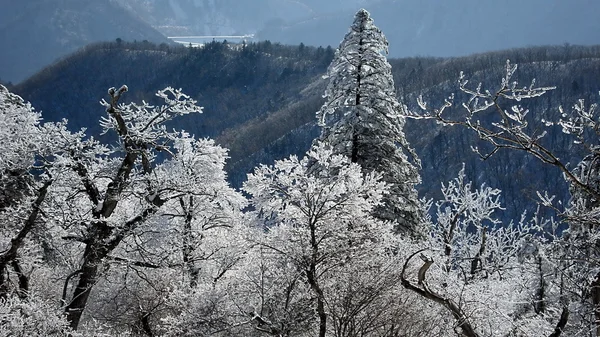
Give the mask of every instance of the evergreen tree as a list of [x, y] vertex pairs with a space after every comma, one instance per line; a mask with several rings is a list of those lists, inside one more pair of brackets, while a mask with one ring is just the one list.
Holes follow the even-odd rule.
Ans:
[[329, 84], [325, 93], [326, 102], [317, 114], [322, 130], [319, 140], [332, 145], [335, 153], [344, 155], [362, 167], [363, 173], [377, 171], [383, 173], [383, 180], [390, 185], [390, 192], [383, 200], [381, 205], [375, 209], [374, 214], [380, 219], [397, 221], [397, 231], [407, 233], [414, 233], [421, 220], [421, 209], [414, 185], [421, 181], [417, 170], [420, 165], [419, 160], [407, 142], [403, 130], [405, 122], [403, 115], [406, 107], [399, 103], [396, 97], [391, 67], [386, 58], [388, 43], [381, 30], [374, 25], [368, 11], [362, 9], [357, 12], [352, 26], [337, 50], [334, 58], [328, 69]]

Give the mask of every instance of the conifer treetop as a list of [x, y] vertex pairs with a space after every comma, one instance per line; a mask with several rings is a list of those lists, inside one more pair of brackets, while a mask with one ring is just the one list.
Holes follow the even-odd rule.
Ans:
[[383, 203], [375, 212], [380, 219], [395, 221], [403, 228], [409, 231], [419, 226], [421, 219], [421, 208], [414, 185], [420, 182], [418, 171], [420, 164], [418, 157], [406, 139], [403, 129], [405, 123], [406, 107], [397, 101], [391, 67], [387, 60], [388, 42], [380, 29], [375, 26], [368, 11], [361, 9], [356, 14], [352, 25], [336, 52], [326, 77], [330, 80], [324, 96], [326, 101], [317, 113], [318, 122], [322, 128], [322, 132], [318, 140], [331, 146], [335, 154], [345, 155], [352, 162], [360, 165], [364, 173], [379, 172], [383, 174], [383, 181], [390, 185], [390, 194], [384, 198]]

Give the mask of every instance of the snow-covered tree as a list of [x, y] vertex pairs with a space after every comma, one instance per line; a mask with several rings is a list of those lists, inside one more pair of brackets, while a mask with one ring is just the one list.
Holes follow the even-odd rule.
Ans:
[[318, 120], [323, 129], [318, 141], [329, 143], [334, 148], [334, 153], [343, 155], [361, 166], [364, 172], [382, 172], [384, 181], [389, 185], [389, 193], [384, 196], [382, 204], [377, 207], [374, 214], [382, 220], [397, 221], [397, 230], [408, 233], [418, 233], [423, 212], [414, 186], [421, 181], [418, 172], [419, 160], [409, 145], [403, 132], [405, 107], [397, 101], [390, 65], [387, 61], [388, 42], [380, 29], [375, 26], [368, 11], [362, 9], [357, 12], [352, 25], [336, 52], [334, 59], [328, 69], [329, 84], [325, 93], [326, 102], [317, 114]]
[[[100, 123], [106, 132], [116, 132], [120, 147], [109, 147], [94, 140], [72, 139], [65, 151], [55, 154], [49, 174], [58, 177], [48, 189], [49, 197], [42, 206], [51, 238], [51, 244], [59, 256], [64, 284], [62, 294], [65, 313], [72, 329], [77, 329], [94, 288], [106, 286], [112, 277], [109, 271], [112, 264], [117, 275], [123, 275], [136, 268], [165, 269], [179, 264], [189, 282], [197, 282], [195, 272], [199, 258], [193, 252], [199, 248], [194, 242], [204, 229], [230, 225], [245, 200], [227, 185], [223, 168], [226, 152], [211, 140], [197, 139], [184, 132], [169, 131], [164, 123], [181, 115], [202, 111], [194, 101], [179, 90], [167, 88], [158, 92], [157, 96], [164, 100], [164, 105], [152, 106], [144, 102], [124, 104], [118, 102], [128, 87], [123, 86], [119, 89], [109, 88], [110, 102], [102, 101], [107, 113]], [[141, 301], [160, 288], [158, 278], [156, 287], [152, 287], [152, 277], [129, 277], [119, 288], [119, 296], [113, 297], [109, 288], [102, 288], [103, 300], [114, 298], [121, 307], [129, 294], [134, 297], [129, 303], [144, 304], [139, 316], [147, 320], [156, 303]], [[178, 250], [160, 246], [171, 242], [158, 234], [172, 234], [178, 233]], [[144, 282], [154, 291], [148, 292], [129, 282]], [[184, 261], [174, 259], [165, 252], [184, 257]], [[156, 160], [159, 152], [164, 154], [162, 161]], [[167, 270], [163, 275], [178, 275]], [[188, 219], [179, 223], [176, 219]], [[170, 232], [178, 224], [182, 226]]]
[[499, 190], [484, 186], [476, 189], [471, 182], [466, 181], [463, 167], [456, 179], [442, 186], [443, 199], [436, 203], [435, 221], [432, 225], [432, 231], [424, 248], [414, 251], [406, 261], [401, 274], [402, 283], [406, 288], [446, 309], [454, 319], [454, 330], [462, 336], [470, 337], [498, 335], [503, 336], [559, 336], [552, 333], [563, 326], [561, 312], [565, 313], [560, 288], [551, 283], [556, 281], [550, 254], [556, 248], [539, 235], [549, 223], [536, 218], [528, 219], [525, 215], [518, 223], [502, 224], [496, 217], [501, 209], [499, 201]]
[[29, 172], [34, 164], [42, 136], [40, 128], [40, 115], [36, 112], [18, 96], [9, 92], [4, 86], [0, 86], [0, 141], [4, 144], [0, 149], [0, 215], [2, 227], [2, 252], [0, 256], [0, 293], [4, 298], [9, 291], [9, 264], [20, 279], [19, 288], [22, 297], [26, 297], [28, 289], [28, 281], [21, 269], [19, 258], [19, 250], [23, 245], [27, 235], [31, 232], [37, 219], [38, 207], [45, 197], [49, 182], [37, 185]]
[[59, 337], [68, 335], [75, 337], [79, 335], [70, 330], [67, 322], [62, 314], [55, 309], [56, 305], [49, 301], [38, 298], [35, 294], [30, 294], [27, 299], [22, 299], [18, 297], [11, 297], [0, 300], [0, 336], [24, 336], [39, 337], [54, 336]]
[[41, 123], [41, 116], [27, 103], [0, 85], [0, 141], [3, 145], [0, 149], [0, 258], [0, 335], [55, 336], [65, 335], [69, 330], [67, 322], [62, 315], [57, 302], [52, 302], [32, 291], [32, 284], [37, 284], [37, 280], [32, 280], [34, 271], [43, 265], [43, 251], [32, 242], [40, 243], [44, 231], [42, 207], [47, 198], [50, 187], [58, 177], [49, 173], [48, 169], [54, 164], [54, 154], [64, 152], [64, 145], [79, 136], [66, 130], [64, 123]]
[[[227, 283], [227, 274], [241, 260], [244, 246], [239, 234], [241, 208], [245, 203], [245, 199], [227, 185], [223, 168], [227, 150], [215, 145], [214, 141], [181, 136], [174, 140], [171, 149], [173, 157], [153, 167], [153, 180], [165, 190], [169, 189], [182, 194], [169, 200], [152, 216], [132, 230], [104, 261], [104, 265], [111, 269], [103, 273], [91, 297], [87, 317], [106, 321], [119, 330], [156, 334], [168, 331], [176, 331], [185, 326], [192, 331], [192, 326], [204, 326], [210, 331], [210, 324], [193, 319], [201, 312], [207, 313], [210, 308], [202, 308], [203, 302], [199, 300], [227, 294], [217, 289], [223, 289]], [[125, 207], [132, 199], [121, 200]], [[132, 209], [139, 207], [133, 202]]]
[[11, 93], [4, 87], [0, 86], [0, 142], [4, 144], [0, 150], [0, 221], [2, 228], [0, 263], [0, 294], [5, 297], [11, 288], [11, 279], [8, 267], [13, 269], [19, 296], [23, 298], [27, 297], [29, 289], [29, 271], [23, 269], [22, 264], [32, 262], [32, 257], [22, 253], [30, 239], [37, 239], [44, 230], [42, 223], [42, 208], [52, 184], [60, 178], [60, 174], [51, 174], [50, 169], [56, 162], [56, 156], [66, 152], [70, 143], [81, 137], [81, 133], [74, 134], [68, 131], [64, 123], [41, 123], [41, 116], [27, 103], [18, 96]]
[[[290, 259], [303, 274], [316, 299], [316, 309], [319, 320], [319, 336], [324, 337], [327, 331], [327, 292], [325, 278], [338, 268], [359, 255], [371, 251], [381, 236], [383, 226], [369, 216], [372, 209], [379, 204], [386, 188], [379, 180], [379, 174], [375, 173], [363, 175], [359, 166], [349, 161], [345, 156], [334, 154], [331, 148], [324, 145], [316, 145], [302, 161], [294, 157], [276, 162], [273, 167], [262, 166], [249, 176], [243, 190], [252, 195], [252, 201], [256, 208], [265, 214], [276, 217], [276, 225], [269, 228], [269, 233], [262, 244]], [[311, 167], [311, 160], [317, 163]]]
[[[555, 323], [551, 336], [556, 337], [564, 333], [571, 335], [582, 333], [600, 336], [600, 263], [600, 237], [597, 230], [600, 223], [600, 189], [598, 185], [598, 130], [600, 126], [596, 103], [588, 106], [580, 99], [570, 112], [558, 107], [561, 113], [558, 120], [549, 120], [544, 112], [531, 111], [520, 105], [523, 100], [534, 99], [555, 88], [548, 86], [537, 86], [534, 79], [529, 86], [521, 86], [513, 78], [518, 66], [507, 61], [504, 75], [496, 88], [485, 88], [480, 84], [473, 87], [462, 72], [458, 80], [458, 89], [467, 95], [467, 100], [457, 103], [465, 109], [460, 113], [448, 113], [448, 108], [454, 105], [454, 95], [450, 95], [441, 107], [431, 110], [421, 96], [418, 101], [423, 113], [412, 112], [407, 116], [417, 118], [432, 118], [445, 125], [462, 126], [474, 132], [482, 141], [479, 147], [472, 147], [484, 160], [500, 150], [505, 149], [525, 152], [545, 164], [556, 168], [562, 172], [571, 193], [571, 199], [565, 204], [542, 192], [538, 192], [540, 205], [554, 210], [562, 222], [569, 227], [565, 230], [558, 230], [560, 224], [550, 221], [539, 229], [538, 243], [534, 245], [537, 256], [539, 285], [533, 287], [536, 291], [536, 313], [542, 312]], [[574, 165], [563, 160], [545, 142], [545, 136], [559, 128], [569, 137], [573, 137], [573, 152], [582, 151], [585, 155], [581, 162]]]
[[[407, 249], [400, 247], [399, 238], [392, 233], [392, 222], [379, 220], [371, 214], [388, 191], [378, 172], [363, 173], [361, 167], [326, 144], [316, 144], [301, 161], [294, 157], [276, 162], [273, 166], [260, 166], [249, 177], [243, 188], [252, 196], [251, 202], [263, 223], [269, 220], [265, 235], [256, 234], [250, 239], [261, 253], [265, 266], [260, 274], [257, 269], [251, 275], [256, 285], [259, 279], [269, 288], [288, 289], [288, 299], [271, 291], [272, 298], [267, 298], [269, 305], [265, 305], [264, 293], [254, 286], [255, 313], [262, 314], [260, 327], [281, 331], [294, 326], [310, 336], [395, 336], [402, 325], [400, 321], [407, 318], [411, 302], [397, 282], [400, 258]], [[316, 317], [302, 310], [296, 303], [316, 309]], [[279, 295], [279, 305], [270, 302]], [[277, 278], [273, 278], [273, 270], [278, 270]], [[304, 335], [297, 331], [289, 335]], [[279, 287], [272, 286], [282, 281]]]

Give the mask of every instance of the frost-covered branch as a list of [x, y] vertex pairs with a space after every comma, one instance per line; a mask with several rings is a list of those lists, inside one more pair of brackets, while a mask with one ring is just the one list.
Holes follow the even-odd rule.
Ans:
[[416, 286], [406, 275], [409, 264], [413, 257], [418, 254], [422, 254], [427, 249], [422, 249], [411, 254], [406, 260], [402, 268], [401, 277], [401, 282], [404, 287], [420, 295], [441, 305], [450, 311], [457, 322], [457, 326], [461, 329], [461, 333], [466, 337], [477, 337], [479, 336], [473, 327], [464, 310], [452, 300], [444, 297], [429, 288], [426, 282], [426, 273], [432, 263], [434, 262], [432, 258], [424, 255], [423, 262], [423, 266], [419, 269], [418, 278], [418, 283]]
[[[476, 133], [480, 139], [491, 145], [491, 149], [485, 151], [477, 147], [472, 148], [482, 159], [487, 159], [500, 149], [510, 149], [527, 152], [547, 164], [557, 167], [573, 185], [577, 186], [596, 198], [600, 199], [600, 190], [596, 190], [580, 179], [567, 164], [561, 160], [552, 150], [543, 145], [542, 139], [547, 135], [546, 131], [538, 131], [529, 125], [530, 121], [529, 110], [518, 104], [522, 101], [537, 98], [556, 88], [554, 87], [537, 86], [535, 79], [527, 86], [521, 87], [513, 78], [518, 67], [507, 60], [504, 75], [497, 89], [491, 89], [483, 88], [481, 83], [474, 87], [469, 86], [469, 81], [461, 71], [458, 81], [458, 89], [467, 96], [465, 101], [455, 103], [455, 98], [452, 94], [440, 108], [431, 110], [421, 96], [417, 101], [422, 113], [410, 113], [405, 117], [421, 119], [434, 119], [445, 125], [456, 125], [465, 127]], [[586, 109], [581, 101], [573, 107], [575, 112], [570, 116], [563, 112], [563, 118], [555, 123], [562, 126], [564, 132], [574, 134], [577, 142], [584, 143], [582, 135], [585, 128], [598, 131], [595, 114], [596, 104]], [[462, 106], [464, 113], [458, 117], [447, 117], [446, 110], [456, 104]], [[554, 123], [541, 118], [542, 124], [549, 126]]]
[[108, 116], [101, 119], [100, 124], [105, 132], [115, 130], [122, 140], [126, 148], [129, 147], [160, 146], [159, 140], [176, 139], [176, 133], [167, 130], [165, 122], [184, 115], [202, 112], [202, 108], [196, 105], [197, 101], [184, 94], [181, 90], [168, 87], [157, 92], [156, 96], [165, 101], [161, 106], [153, 106], [144, 101], [140, 104], [134, 103], [124, 104], [118, 102], [123, 93], [127, 92], [128, 88], [124, 85], [118, 91], [114, 88], [109, 88], [110, 102], [104, 100], [100, 102], [106, 109]]

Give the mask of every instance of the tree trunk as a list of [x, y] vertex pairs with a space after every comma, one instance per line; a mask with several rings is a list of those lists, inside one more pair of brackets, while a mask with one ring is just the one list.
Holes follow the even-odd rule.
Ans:
[[102, 258], [106, 256], [107, 252], [105, 248], [95, 242], [86, 244], [83, 258], [84, 260], [78, 282], [73, 292], [72, 298], [65, 309], [66, 317], [72, 330], [77, 330], [83, 311], [85, 308], [92, 288], [97, 281], [98, 273], [98, 267], [102, 262]]
[[[357, 107], [361, 105], [361, 77], [362, 59], [360, 59], [357, 68], [356, 86], [355, 107], [356, 111], [355, 112], [356, 117], [358, 122], [360, 115]], [[358, 163], [359, 155], [359, 149], [358, 134], [356, 130], [353, 130], [352, 144], [351, 155], [351, 163]], [[359, 42], [359, 50], [362, 51], [363, 39], [362, 41], [362, 37]], [[359, 57], [362, 55], [359, 51]]]
[[29, 293], [29, 278], [24, 273], [19, 263], [18, 259], [14, 259], [11, 263], [11, 264], [16, 275], [17, 275], [19, 288], [18, 291], [18, 296], [23, 299], [27, 298]]
[[594, 313], [596, 332], [595, 336], [600, 336], [600, 273], [597, 273], [594, 280], [591, 284], [590, 289], [592, 302], [594, 309]]
[[145, 334], [149, 337], [153, 337], [154, 335], [149, 321], [150, 313], [148, 312], [143, 315], [141, 319], [142, 327]]
[[317, 239], [317, 223], [315, 219], [309, 219], [309, 226], [311, 238], [311, 245], [312, 251], [309, 264], [305, 270], [308, 282], [317, 297], [317, 311], [319, 318], [319, 337], [325, 337], [327, 324], [327, 315], [325, 311], [324, 298], [324, 294], [317, 279], [317, 273], [316, 268], [319, 257], [319, 242]]
[[32, 230], [35, 226], [36, 221], [40, 211], [40, 207], [46, 196], [49, 187], [53, 182], [49, 180], [42, 185], [38, 191], [38, 195], [32, 205], [31, 211], [24, 223], [23, 227], [15, 237], [11, 239], [10, 247], [0, 255], [0, 297], [5, 297], [9, 287], [7, 283], [9, 282], [8, 273], [8, 265], [11, 264], [17, 275], [19, 282], [19, 296], [23, 298], [27, 297], [29, 281], [27, 277], [22, 271], [17, 259], [18, 255], [18, 251], [21, 247], [26, 237]]
[[126, 234], [130, 232], [140, 223], [146, 220], [148, 216], [155, 213], [158, 207], [162, 206], [166, 201], [157, 197], [152, 201], [153, 205], [145, 210], [140, 214], [123, 224], [122, 228], [116, 232], [103, 221], [97, 221], [91, 224], [90, 235], [84, 251], [82, 267], [79, 272], [79, 280], [73, 292], [71, 300], [65, 308], [65, 312], [71, 328], [76, 330], [78, 326], [92, 288], [98, 280], [98, 269], [105, 259], [121, 242], [125, 238]]
[[358, 139], [358, 135], [355, 133], [353, 136], [352, 141], [351, 160], [352, 163], [358, 163], [359, 153], [358, 155], [359, 144]]
[[567, 324], [569, 316], [569, 311], [567, 306], [564, 306], [562, 310], [560, 318], [556, 326], [554, 332], [548, 337], [560, 337], [566, 324]]
[[[423, 275], [419, 277], [419, 284], [415, 285], [406, 278], [405, 274], [409, 261], [416, 255], [422, 252], [424, 250], [419, 250], [408, 257], [405, 262], [401, 272], [401, 284], [406, 288], [418, 294], [423, 297], [433, 301], [443, 306], [451, 313], [455, 320], [457, 325], [461, 330], [461, 334], [465, 337], [479, 337], [479, 336], [469, 321], [467, 316], [460, 306], [450, 299], [444, 297], [428, 288], [425, 282], [425, 274], [428, 267], [423, 271]], [[424, 266], [430, 265], [429, 259], [424, 259]]]
[[316, 269], [314, 264], [311, 264], [310, 268], [306, 271], [307, 275], [308, 282], [314, 292], [317, 296], [317, 311], [319, 318], [319, 337], [325, 337], [326, 332], [327, 316], [324, 305], [324, 296], [323, 292], [318, 283], [316, 279]]
[[193, 197], [189, 196], [189, 205], [186, 206], [183, 198], [179, 198], [180, 205], [185, 215], [182, 237], [183, 241], [183, 246], [182, 250], [183, 256], [183, 261], [189, 275], [190, 281], [190, 287], [195, 288], [198, 283], [199, 270], [196, 266], [192, 254], [194, 249], [194, 245], [192, 239], [192, 226], [193, 215], [192, 211], [193, 205]]

